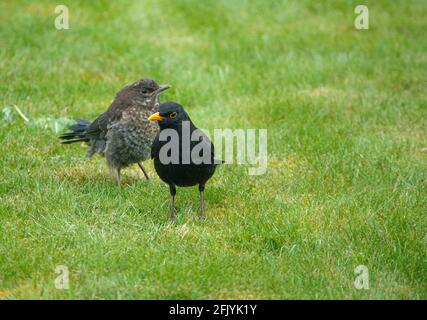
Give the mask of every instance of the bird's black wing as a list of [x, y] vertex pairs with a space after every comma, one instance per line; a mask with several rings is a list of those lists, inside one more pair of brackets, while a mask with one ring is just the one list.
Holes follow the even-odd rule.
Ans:
[[225, 161], [221, 160], [215, 159], [215, 150], [214, 145], [204, 133], [203, 134], [203, 135], [199, 137], [199, 142], [203, 143], [206, 147], [210, 147], [210, 159], [211, 163], [216, 165], [225, 163]]
[[[200, 130], [201, 134], [199, 137], [198, 141], [191, 141], [191, 151], [195, 145], [199, 145], [202, 150], [210, 150], [210, 163], [214, 164], [222, 162], [214, 159], [215, 150], [214, 152], [214, 146], [206, 135]], [[159, 157], [160, 150], [166, 141], [163, 144], [159, 139], [160, 133], [158, 133], [153, 141], [151, 148], [151, 158], [154, 159]], [[202, 163], [204, 159], [202, 155], [196, 155], [191, 155], [197, 159], [191, 159], [198, 163]], [[182, 151], [181, 148], [181, 141], [179, 151], [180, 152]]]
[[[214, 163], [215, 159], [214, 158], [214, 146], [209, 139], [203, 132], [202, 130], [198, 129], [195, 130], [199, 130], [199, 134], [200, 134], [198, 141], [192, 141], [191, 144], [191, 148], [192, 150], [195, 145], [199, 145], [202, 149], [203, 150], [210, 150], [210, 159], [211, 163]], [[200, 163], [203, 157], [200, 155], [192, 155], [193, 157], [197, 157], [196, 162]]]

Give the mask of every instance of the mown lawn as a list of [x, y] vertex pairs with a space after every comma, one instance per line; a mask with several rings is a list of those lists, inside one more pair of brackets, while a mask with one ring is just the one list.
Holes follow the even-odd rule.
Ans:
[[[370, 29], [358, 31], [354, 27], [356, 1], [225, 1], [62, 1], [70, 10], [70, 30], [54, 29], [56, 1], [0, 1], [0, 146], [0, 298], [13, 299], [77, 298], [256, 299], [332, 298], [345, 299], [427, 299], [426, 153], [421, 150], [427, 146], [427, 7], [424, 1], [363, 1], [369, 7]], [[168, 222], [169, 189], [156, 176], [150, 160], [145, 163], [153, 179], [147, 184], [136, 166], [123, 171], [124, 187], [118, 190], [102, 158], [85, 159], [84, 146], [60, 146], [56, 136], [69, 118], [80, 117], [92, 119], [107, 108], [117, 89], [144, 76], [174, 85], [161, 99], [182, 102], [199, 128], [268, 128], [268, 170], [264, 176], [248, 176], [246, 166], [222, 165], [206, 188], [207, 221], [197, 220], [198, 188], [179, 189], [177, 199], [178, 220], [171, 226]], [[65, 264], [70, 272], [69, 290], [55, 289], [55, 267]], [[354, 287], [356, 266], [365, 264], [369, 271], [369, 290], [359, 290]], [[13, 106], [17, 106], [30, 120], [26, 123]]]

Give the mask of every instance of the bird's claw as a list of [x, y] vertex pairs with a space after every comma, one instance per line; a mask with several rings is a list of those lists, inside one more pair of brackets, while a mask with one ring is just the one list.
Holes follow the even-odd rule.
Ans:
[[206, 218], [206, 215], [204, 211], [204, 210], [199, 209], [198, 216], [197, 214], [198, 219], [203, 220], [207, 219]]
[[172, 209], [170, 212], [170, 222], [174, 222], [176, 218], [176, 213], [175, 209]]

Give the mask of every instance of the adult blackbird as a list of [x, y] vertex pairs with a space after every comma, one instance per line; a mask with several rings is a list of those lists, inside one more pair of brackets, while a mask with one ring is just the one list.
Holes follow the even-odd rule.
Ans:
[[150, 116], [148, 120], [159, 122], [160, 131], [156, 136], [153, 142], [151, 150], [151, 156], [154, 161], [154, 166], [157, 173], [160, 178], [169, 185], [171, 195], [170, 212], [170, 217], [173, 221], [175, 217], [174, 203], [176, 192], [176, 186], [185, 187], [198, 185], [200, 194], [200, 204], [199, 217], [205, 217], [204, 200], [205, 183], [211, 178], [215, 171], [216, 165], [223, 162], [214, 159], [214, 147], [206, 135], [194, 125], [190, 118], [181, 105], [173, 102], [169, 102], [160, 104], [158, 111]]
[[134, 83], [126, 86], [117, 93], [115, 98], [106, 112], [102, 114], [92, 122], [80, 119], [76, 119], [77, 124], [70, 126], [71, 132], [61, 135], [62, 143], [67, 144], [84, 141], [89, 145], [87, 156], [90, 157], [96, 153], [106, 157], [107, 163], [109, 167], [115, 174], [116, 181], [120, 186], [120, 173], [121, 169], [135, 163], [137, 163], [148, 181], [149, 178], [141, 162], [149, 158], [151, 145], [154, 138], [158, 131], [158, 127], [150, 121], [147, 121], [147, 117], [155, 111], [159, 104], [159, 97], [160, 93], [169, 88], [169, 85], [163, 85], [159, 86], [154, 80], [148, 79], [142, 79]]

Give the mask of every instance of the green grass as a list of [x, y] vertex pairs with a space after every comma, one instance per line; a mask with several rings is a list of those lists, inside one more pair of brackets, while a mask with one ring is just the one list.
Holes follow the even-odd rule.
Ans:
[[[358, 31], [354, 29], [354, 8], [360, 1], [153, 1], [64, 1], [70, 12], [70, 30], [58, 31], [54, 27], [56, 1], [0, 1], [0, 108], [13, 113], [0, 124], [1, 157], [0, 210], [0, 299], [78, 298], [255, 299], [307, 298], [370, 299], [427, 299], [426, 153], [420, 151], [427, 146], [427, 37], [427, 8], [424, 1], [363, 1], [370, 9], [370, 30]], [[207, 221], [197, 221], [198, 188], [179, 189], [177, 199], [178, 220], [173, 225], [168, 224], [168, 189], [155, 175], [151, 161], [145, 162], [154, 181], [147, 184], [136, 166], [123, 171], [124, 187], [118, 190], [102, 158], [85, 159], [83, 146], [60, 146], [56, 132], [40, 124], [44, 118], [49, 120], [79, 117], [92, 119], [105, 110], [119, 88], [144, 76], [174, 85], [162, 98], [182, 102], [197, 125], [203, 128], [268, 128], [269, 165], [265, 176], [248, 176], [245, 166], [223, 165], [206, 187]], [[70, 271], [70, 290], [59, 290], [54, 287], [56, 265], [66, 265]], [[359, 265], [368, 266], [370, 290], [356, 290], [354, 268]], [[16, 104], [31, 121], [27, 124], [13, 111]]]

